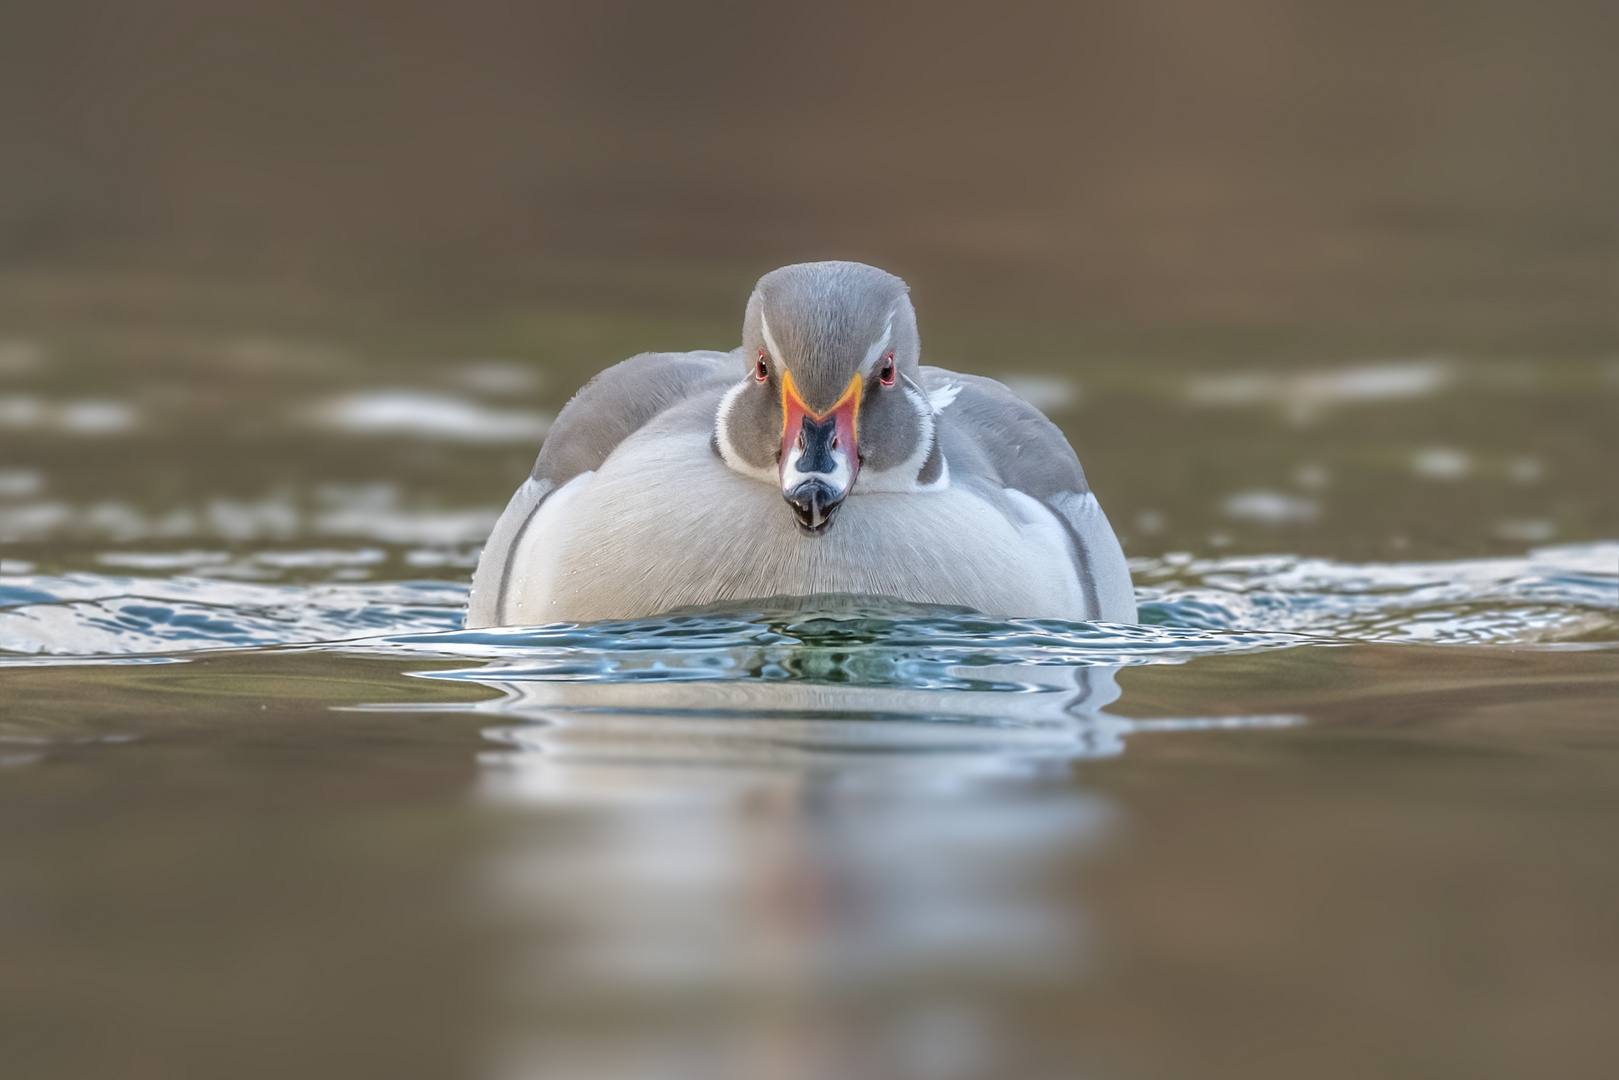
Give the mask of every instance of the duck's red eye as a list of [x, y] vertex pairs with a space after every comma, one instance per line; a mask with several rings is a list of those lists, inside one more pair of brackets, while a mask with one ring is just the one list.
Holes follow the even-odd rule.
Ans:
[[895, 373], [894, 358], [892, 352], [885, 357], [884, 365], [879, 374], [879, 380], [882, 385], [887, 386], [893, 386], [895, 379]]
[[762, 351], [757, 360], [755, 370], [755, 377], [759, 382], [763, 382], [767, 380], [769, 372], [766, 356]]

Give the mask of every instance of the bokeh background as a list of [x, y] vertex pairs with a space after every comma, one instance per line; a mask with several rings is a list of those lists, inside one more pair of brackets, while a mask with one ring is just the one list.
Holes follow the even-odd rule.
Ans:
[[[0, 1067], [29, 1077], [918, 1077], [1585, 1077], [1619, 1075], [1613, 544], [1619, 526], [1619, 12], [1607, 0], [1108, 0], [1102, 3], [360, 2], [353, 0], [5, 0], [0, 21]], [[752, 281], [779, 264], [824, 257], [872, 261], [911, 282], [928, 362], [1001, 378], [1063, 426], [1123, 541], [1154, 628], [879, 629], [558, 628], [452, 639], [480, 546], [562, 405], [597, 370], [642, 350], [733, 347]], [[1118, 702], [1063, 698], [1121, 662]], [[1035, 752], [1055, 701], [1061, 750]]]
[[732, 346], [750, 282], [777, 264], [832, 256], [875, 262], [911, 281], [931, 362], [1004, 377], [1067, 429], [1132, 554], [1294, 551], [1357, 559], [1473, 555], [1615, 535], [1619, 252], [1619, 67], [1612, 5], [1600, 2], [926, 4], [159, 2], [9, 4], [0, 15], [0, 383], [0, 527], [14, 561], [59, 568], [106, 546], [333, 537], [432, 547], [416, 561], [464, 572], [482, 533], [531, 460], [548, 419], [593, 372], [638, 350]]

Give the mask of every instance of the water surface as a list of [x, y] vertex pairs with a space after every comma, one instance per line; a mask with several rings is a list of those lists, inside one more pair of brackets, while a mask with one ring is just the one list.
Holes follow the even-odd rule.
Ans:
[[[760, 606], [622, 623], [464, 631], [459, 626], [478, 546], [565, 395], [630, 333], [610, 320], [564, 330], [540, 320], [507, 341], [520, 358], [388, 357], [353, 339], [24, 328], [10, 343], [0, 396], [0, 817], [0, 1039], [23, 1076], [939, 1077], [1599, 1076], [1619, 1062], [1611, 1004], [1619, 995], [1619, 544], [1611, 479], [1619, 385], [1602, 359], [1363, 358], [1281, 370], [1260, 360], [1156, 365], [1039, 354], [1008, 380], [1064, 423], [1131, 554], [1144, 625], [1066, 624], [856, 601], [831, 614]], [[974, 341], [969, 328], [940, 333], [942, 352]]]

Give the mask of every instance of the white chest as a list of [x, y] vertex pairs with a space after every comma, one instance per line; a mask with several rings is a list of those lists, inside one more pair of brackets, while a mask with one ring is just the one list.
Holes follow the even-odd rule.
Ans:
[[1026, 496], [980, 496], [961, 486], [927, 492], [860, 492], [858, 484], [830, 527], [819, 536], [802, 533], [775, 487], [736, 474], [712, 455], [704, 437], [665, 434], [628, 439], [597, 472], [577, 477], [551, 495], [517, 539], [503, 607], [505, 622], [534, 623], [641, 617], [681, 607], [773, 596], [835, 593], [890, 596], [910, 601], [965, 606], [990, 614], [1084, 619], [1085, 604], [1063, 531], [1049, 512]]

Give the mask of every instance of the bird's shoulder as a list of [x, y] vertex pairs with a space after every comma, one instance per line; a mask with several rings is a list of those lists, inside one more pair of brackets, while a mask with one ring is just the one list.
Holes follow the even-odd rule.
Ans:
[[1039, 410], [993, 378], [958, 373], [935, 367], [922, 367], [923, 385], [937, 409], [938, 436], [954, 477], [971, 476], [1045, 500], [1062, 493], [1084, 494], [1090, 491], [1078, 458], [1063, 432]]
[[1135, 622], [1137, 615], [1128, 566], [1116, 535], [1092, 492], [1076, 454], [1062, 431], [1036, 408], [991, 378], [924, 369], [924, 385], [937, 402], [943, 400], [945, 386], [957, 386], [953, 398], [938, 415], [939, 435], [952, 480], [1008, 499], [1010, 513], [1023, 519], [1024, 496], [1045, 507], [1065, 532], [1088, 616], [1116, 622]]
[[559, 486], [580, 473], [597, 470], [616, 447], [655, 418], [704, 391], [738, 380], [741, 367], [736, 353], [699, 351], [643, 353], [614, 365], [596, 375], [570, 399], [548, 431], [531, 476]]

